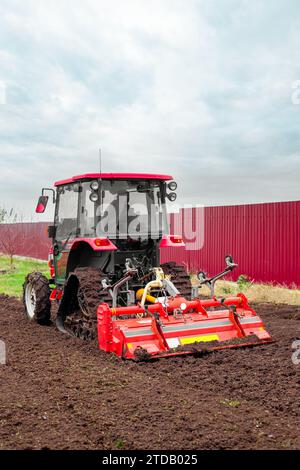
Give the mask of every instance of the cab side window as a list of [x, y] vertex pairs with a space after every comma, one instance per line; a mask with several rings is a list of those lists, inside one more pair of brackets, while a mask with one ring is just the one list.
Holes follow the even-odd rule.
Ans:
[[76, 237], [77, 227], [78, 208], [79, 186], [78, 184], [71, 184], [63, 186], [59, 189], [58, 194], [58, 209], [56, 215], [56, 224], [57, 228], [56, 235], [56, 239], [59, 241], [66, 240], [67, 238], [71, 239]]

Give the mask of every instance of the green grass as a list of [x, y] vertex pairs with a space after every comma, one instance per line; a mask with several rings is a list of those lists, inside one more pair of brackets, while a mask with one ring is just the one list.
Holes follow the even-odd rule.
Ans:
[[[236, 295], [239, 291], [245, 294], [251, 305], [251, 302], [263, 303], [267, 302], [268, 303], [294, 305], [299, 306], [300, 302], [300, 290], [296, 286], [293, 288], [289, 288], [285, 286], [268, 283], [262, 284], [254, 283], [246, 281], [245, 277], [240, 278], [238, 282], [233, 282], [222, 280], [217, 281], [215, 287], [215, 293], [217, 297], [229, 296]], [[210, 292], [207, 286], [203, 286], [199, 291], [200, 295], [210, 296]], [[192, 283], [196, 286], [198, 282], [195, 275], [192, 275]]]
[[8, 256], [0, 255], [0, 294], [6, 294], [10, 296], [20, 297], [22, 294], [22, 287], [25, 278], [27, 274], [34, 271], [38, 271], [44, 274], [49, 278], [49, 269], [46, 262], [28, 259], [14, 258], [12, 269], [11, 269], [9, 257]]

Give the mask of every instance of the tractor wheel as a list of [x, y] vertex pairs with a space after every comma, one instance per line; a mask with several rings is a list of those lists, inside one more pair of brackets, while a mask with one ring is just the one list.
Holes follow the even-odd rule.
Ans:
[[49, 285], [48, 279], [40, 272], [35, 272], [27, 275], [25, 282], [23, 285], [23, 301], [27, 318], [31, 321], [35, 321], [41, 324], [45, 325], [50, 323], [51, 309], [50, 295], [51, 291]]
[[190, 277], [186, 270], [184, 266], [176, 264], [175, 262], [168, 262], [170, 263], [165, 263], [161, 265], [161, 267], [166, 275], [171, 275], [171, 280], [182, 296], [189, 300], [191, 299], [192, 284], [191, 283]]

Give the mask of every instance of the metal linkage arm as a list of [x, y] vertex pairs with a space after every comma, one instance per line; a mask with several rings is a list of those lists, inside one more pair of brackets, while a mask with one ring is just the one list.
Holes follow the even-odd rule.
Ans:
[[202, 271], [198, 273], [197, 277], [200, 283], [200, 286], [205, 285], [209, 287], [211, 292], [211, 296], [214, 297], [215, 295], [215, 285], [216, 281], [224, 277], [235, 269], [238, 265], [234, 263], [233, 259], [231, 255], [226, 255], [225, 258], [226, 268], [220, 273], [212, 277], [208, 278], [206, 277], [206, 273]]

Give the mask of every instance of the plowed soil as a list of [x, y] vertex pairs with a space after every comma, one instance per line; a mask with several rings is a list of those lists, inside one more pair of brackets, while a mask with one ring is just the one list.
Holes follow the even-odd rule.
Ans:
[[61, 334], [52, 326], [42, 326], [26, 321], [20, 300], [0, 296], [0, 337], [7, 345], [7, 365], [0, 365], [0, 448], [5, 449], [249, 449], [300, 449], [300, 365], [294, 365], [291, 360], [293, 340], [300, 339], [300, 307], [265, 305], [254, 306], [277, 341], [273, 344], [244, 349], [216, 352], [197, 358], [191, 356], [165, 359], [151, 363], [126, 362], [97, 350], [94, 345]]

